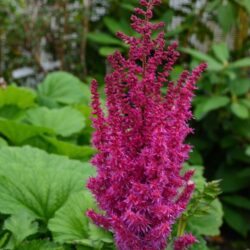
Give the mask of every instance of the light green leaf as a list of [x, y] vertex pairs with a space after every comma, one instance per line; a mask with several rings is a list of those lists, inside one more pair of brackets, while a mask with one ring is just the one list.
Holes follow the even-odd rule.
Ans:
[[109, 47], [101, 47], [99, 50], [99, 54], [105, 57], [111, 55], [115, 53], [115, 52], [120, 50], [119, 48]]
[[93, 241], [101, 241], [107, 243], [113, 243], [113, 237], [111, 233], [93, 224], [89, 224], [89, 231], [88, 231], [90, 239]]
[[95, 247], [96, 246], [102, 245], [102, 242], [108, 243], [112, 243], [113, 241], [111, 233], [107, 232], [100, 228], [90, 224], [89, 219], [85, 216], [84, 216], [87, 210], [88, 209], [97, 207], [96, 206], [91, 194], [85, 191], [75, 194], [70, 197], [68, 201], [61, 209], [57, 211], [54, 218], [49, 221], [49, 228], [52, 232], [54, 241], [62, 243], [77, 243], [82, 245]]
[[11, 241], [13, 241], [14, 245], [14, 246], [18, 246], [21, 242], [29, 236], [37, 233], [38, 231], [38, 223], [36, 222], [34, 222], [34, 218], [33, 218], [28, 215], [24, 213], [19, 213], [21, 214], [17, 214], [13, 215], [6, 220], [5, 220], [4, 224], [3, 229], [8, 230], [12, 233], [12, 236]]
[[50, 242], [46, 240], [32, 240], [34, 241], [29, 241], [25, 242], [15, 249], [16, 250], [64, 250], [64, 247], [54, 243]]
[[220, 233], [219, 229], [222, 224], [222, 219], [223, 213], [221, 204], [219, 200], [215, 199], [211, 204], [207, 214], [202, 216], [194, 216], [189, 219], [188, 220], [188, 224], [191, 229], [196, 231], [199, 234], [209, 236], [215, 236], [220, 234]]
[[5, 146], [9, 146], [8, 145], [7, 141], [0, 137], [0, 148]]
[[119, 39], [115, 38], [112, 36], [105, 33], [100, 32], [97, 32], [93, 33], [89, 33], [88, 35], [88, 39], [93, 42], [95, 42], [100, 44], [111, 45], [120, 45], [124, 46], [122, 42]]
[[208, 63], [208, 70], [214, 71], [218, 71], [222, 70], [223, 66], [222, 64], [217, 61], [217, 60], [212, 57], [208, 55], [198, 51], [194, 49], [188, 48], [181, 48], [180, 50], [185, 53], [187, 53], [194, 57], [194, 58]]
[[4, 135], [10, 142], [16, 145], [20, 145], [24, 141], [36, 136], [46, 134], [53, 134], [53, 131], [49, 129], [41, 127], [33, 126], [13, 121], [2, 119], [0, 119], [0, 133]]
[[88, 237], [88, 225], [89, 221], [85, 214], [87, 209], [95, 207], [94, 199], [92, 197], [87, 191], [83, 192], [79, 192], [71, 196], [66, 204], [55, 214], [54, 218], [50, 219], [48, 226], [52, 233], [54, 241], [62, 243], [68, 242], [72, 242], [76, 240], [87, 239]]
[[65, 204], [71, 195], [84, 189], [84, 186], [88, 178], [95, 173], [95, 170], [87, 164], [82, 163], [78, 161], [72, 160], [62, 156], [51, 155], [41, 150], [26, 146], [22, 148], [6, 147], [0, 149], [0, 201], [0, 212], [6, 214], [27, 213], [32, 217], [41, 219], [47, 221], [54, 216], [55, 212]]
[[247, 119], [248, 117], [248, 109], [243, 105], [239, 103], [233, 103], [232, 102], [231, 109], [234, 115], [235, 114], [238, 118], [243, 119]]
[[80, 112], [73, 108], [69, 107], [65, 107], [58, 109], [49, 109], [45, 107], [41, 107], [33, 109], [27, 111], [26, 116], [24, 120], [30, 124], [47, 128], [52, 130], [57, 134], [66, 137], [78, 132], [79, 132], [83, 129], [85, 125], [85, 121], [84, 118]]
[[89, 146], [80, 146], [76, 145], [66, 142], [58, 140], [58, 139], [46, 136], [42, 137], [49, 143], [54, 146], [55, 150], [52, 150], [52, 152], [58, 154], [67, 156], [73, 159], [80, 159], [78, 160], [89, 159], [94, 153], [95, 155], [96, 151], [93, 147]]
[[38, 85], [38, 94], [41, 100], [47, 100], [50, 106], [55, 106], [56, 103], [63, 104], [68, 104], [83, 103], [88, 104], [90, 100], [90, 91], [88, 86], [83, 83], [76, 77], [66, 72], [58, 71], [59, 72], [50, 73], [40, 85]]
[[196, 106], [195, 113], [194, 111], [195, 116], [198, 120], [202, 119], [208, 112], [221, 108], [227, 105], [230, 101], [230, 100], [228, 97], [224, 96], [213, 96], [209, 98], [203, 98], [201, 102], [199, 102]]
[[234, 62], [229, 65], [230, 70], [231, 69], [235, 69], [245, 67], [250, 67], [250, 57], [246, 57], [248, 58], [244, 58]]
[[236, 231], [240, 234], [245, 237], [247, 236], [248, 228], [249, 230], [248, 225], [246, 222], [246, 218], [240, 213], [235, 210], [230, 208], [230, 207], [224, 205], [223, 207], [224, 213], [224, 217], [227, 224]]
[[183, 71], [184, 70], [183, 67], [178, 65], [179, 66], [174, 67], [170, 74], [170, 77], [172, 81], [176, 81], [178, 80], [180, 75]]
[[200, 191], [202, 191], [204, 188], [206, 181], [204, 177], [203, 176], [204, 171], [204, 167], [196, 165], [192, 166], [194, 165], [190, 166], [189, 164], [185, 163], [183, 167], [183, 173], [188, 170], [195, 170], [194, 174], [192, 178], [192, 180], [195, 184], [196, 189]]
[[24, 109], [35, 106], [35, 100], [36, 96], [35, 92], [28, 88], [12, 86], [8, 86], [6, 89], [0, 88], [0, 107], [7, 105], [13, 105], [18, 107], [22, 109]]
[[223, 43], [214, 44], [212, 47], [214, 53], [218, 60], [220, 60], [223, 64], [227, 63], [227, 62], [229, 58], [229, 53], [228, 48], [226, 44], [226, 43], [223, 42]]

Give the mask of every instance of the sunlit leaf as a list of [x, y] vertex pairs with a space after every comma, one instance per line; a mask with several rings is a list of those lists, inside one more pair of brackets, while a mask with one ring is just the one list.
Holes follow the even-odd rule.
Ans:
[[248, 113], [248, 109], [243, 105], [239, 103], [232, 103], [231, 108], [231, 109], [233, 113], [234, 114], [241, 119], [247, 119], [249, 115]]
[[32, 109], [27, 112], [25, 117], [24, 120], [30, 124], [37, 126], [44, 127], [53, 130], [56, 134], [67, 137], [82, 130], [85, 126], [85, 122], [84, 118], [80, 112], [70, 107], [65, 107], [58, 109], [49, 109], [45, 107], [40, 107], [38, 108]]
[[0, 88], [0, 107], [7, 105], [13, 105], [18, 107], [22, 109], [28, 108], [34, 106], [35, 106], [35, 100], [36, 96], [35, 92], [28, 88], [12, 86], [8, 86], [7, 88]]
[[55, 106], [56, 103], [63, 104], [68, 104], [83, 103], [87, 104], [90, 100], [90, 91], [88, 86], [83, 83], [76, 77], [69, 73], [60, 71], [48, 74], [44, 81], [38, 85], [38, 92], [39, 98], [43, 101], [42, 104], [50, 106]]
[[15, 214], [8, 218], [4, 223], [3, 229], [10, 231], [12, 234], [12, 238], [9, 240], [12, 241], [14, 246], [18, 246], [25, 239], [29, 236], [34, 234], [38, 232], [38, 223], [34, 222], [34, 218], [33, 218], [28, 215], [24, 213], [18, 213], [20, 214]]
[[221, 204], [217, 198], [216, 200], [215, 200], [211, 203], [211, 207], [209, 209], [207, 213], [207, 215], [199, 216], [194, 216], [189, 219], [188, 222], [189, 227], [197, 232], [202, 235], [211, 236], [219, 235], [220, 233], [219, 229], [222, 224], [222, 217], [223, 213]]

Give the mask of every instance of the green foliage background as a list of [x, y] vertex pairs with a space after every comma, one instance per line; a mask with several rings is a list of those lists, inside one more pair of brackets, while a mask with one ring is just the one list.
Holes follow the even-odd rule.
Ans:
[[[91, 174], [87, 161], [96, 152], [90, 145], [92, 129], [89, 117], [91, 111], [89, 105], [90, 98], [89, 85], [90, 79], [96, 77], [102, 84], [104, 76], [110, 69], [106, 62], [105, 56], [117, 49], [126, 54], [128, 48], [115, 37], [116, 31], [122, 31], [130, 35], [134, 34], [129, 25], [129, 17], [133, 9], [137, 4], [137, 0], [82, 1], [71, 0], [55, 1], [51, 0], [39, 5], [40, 1], [17, 0], [13, 1], [1, 0], [0, 5], [0, 75], [9, 86], [0, 88], [0, 139], [1, 217], [0, 249], [112, 249], [112, 236], [96, 228], [82, 215], [88, 205], [95, 207], [94, 202], [84, 188], [84, 172]], [[188, 167], [196, 167], [198, 175], [196, 181], [198, 186], [189, 210], [180, 223], [201, 237], [207, 234], [212, 242], [215, 236], [220, 235], [219, 229], [222, 213], [221, 202], [224, 210], [222, 237], [234, 238], [231, 249], [241, 249], [248, 246], [250, 200], [249, 196], [250, 160], [250, 42], [249, 35], [250, 13], [250, 2], [246, 0], [217, 0], [207, 1], [200, 7], [195, 7], [199, 1], [194, 0], [176, 9], [169, 1], [164, 0], [162, 5], [155, 10], [155, 21], [166, 21], [166, 39], [168, 43], [177, 39], [180, 45], [181, 56], [171, 75], [173, 81], [184, 68], [192, 68], [202, 61], [207, 61], [209, 68], [199, 83], [193, 105], [195, 119], [191, 121], [196, 133], [187, 139], [194, 147]], [[51, 54], [51, 60], [60, 62], [59, 72], [53, 73], [43, 65], [42, 52]], [[23, 66], [33, 67], [35, 74], [27, 78], [13, 79], [12, 71]], [[222, 193], [219, 198], [221, 203], [213, 199], [218, 193], [218, 183], [210, 182], [215, 179], [221, 179]], [[192, 218], [193, 207], [199, 202], [198, 214], [203, 218]], [[209, 215], [211, 208], [216, 214]], [[32, 84], [32, 88], [22, 87]], [[43, 167], [43, 162], [51, 162]], [[43, 151], [57, 155], [51, 156]], [[204, 181], [204, 174], [209, 182]], [[64, 171], [56, 171], [60, 167]], [[239, 239], [246, 243], [238, 243]], [[177, 225], [176, 231], [181, 230]], [[23, 228], [16, 226], [22, 224]], [[204, 206], [200, 206], [200, 200]]]

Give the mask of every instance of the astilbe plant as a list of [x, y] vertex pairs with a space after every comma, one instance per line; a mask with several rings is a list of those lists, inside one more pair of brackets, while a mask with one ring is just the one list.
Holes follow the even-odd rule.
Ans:
[[[153, 15], [153, 6], [160, 4], [161, 0], [140, 0], [141, 8], [135, 8], [136, 15], [132, 15], [132, 28], [141, 35], [137, 37], [130, 37], [122, 33], [118, 32], [117, 36], [129, 45], [129, 54], [127, 60], [118, 52], [107, 58], [114, 70], [105, 77], [107, 114], [105, 115], [101, 108], [96, 81], [92, 82], [92, 93], [93, 123], [95, 130], [93, 137], [93, 144], [99, 151], [91, 161], [97, 170], [97, 176], [90, 178], [87, 185], [94, 195], [100, 208], [104, 211], [103, 215], [90, 210], [87, 214], [95, 224], [113, 232], [118, 250], [160, 250], [165, 248], [173, 225], [186, 208], [195, 185], [190, 180], [193, 174], [191, 170], [181, 175], [182, 166], [188, 156], [191, 146], [184, 143], [185, 138], [192, 130], [187, 123], [192, 116], [190, 108], [196, 82], [207, 65], [201, 64], [190, 73], [184, 70], [176, 83], [169, 81], [169, 76], [174, 64], [180, 54], [176, 51], [177, 43], [173, 43], [165, 50], [164, 32], [158, 32], [157, 39], [152, 39], [152, 33], [163, 27], [163, 23], [153, 24], [150, 20]], [[196, 241], [192, 235], [186, 234], [176, 239], [174, 246], [174, 250], [182, 250], [189, 246]], [[166, 94], [162, 94], [162, 87], [167, 84], [168, 89]]]

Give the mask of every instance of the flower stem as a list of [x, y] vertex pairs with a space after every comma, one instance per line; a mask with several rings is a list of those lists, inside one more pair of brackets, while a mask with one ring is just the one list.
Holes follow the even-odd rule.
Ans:
[[187, 221], [186, 222], [186, 217], [183, 215], [182, 215], [179, 220], [178, 225], [177, 233], [177, 237], [179, 237], [183, 235], [186, 227]]

